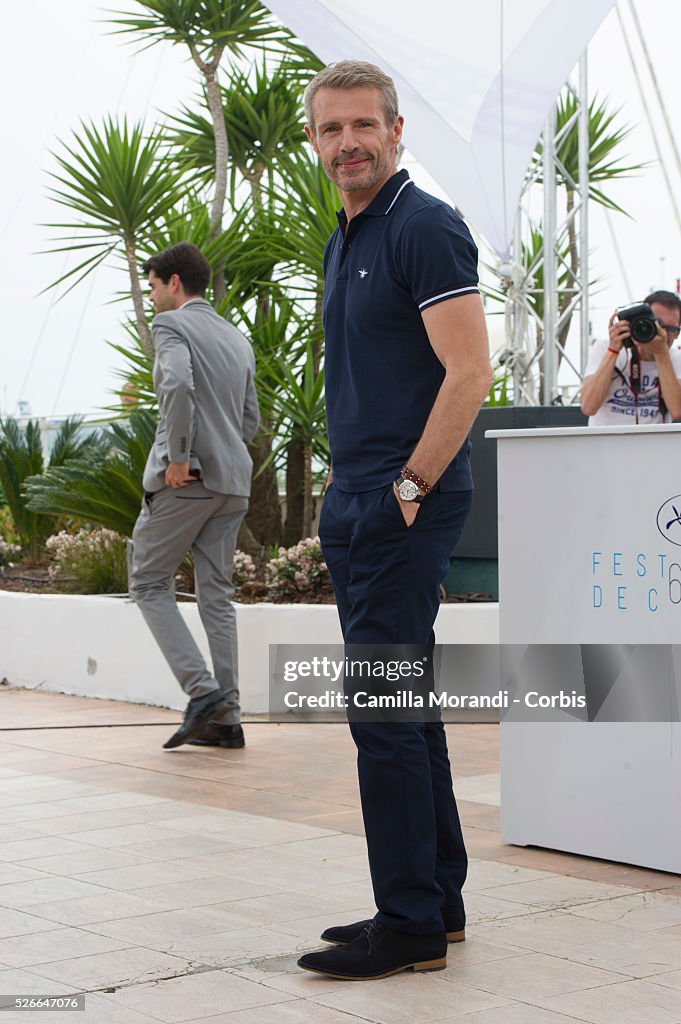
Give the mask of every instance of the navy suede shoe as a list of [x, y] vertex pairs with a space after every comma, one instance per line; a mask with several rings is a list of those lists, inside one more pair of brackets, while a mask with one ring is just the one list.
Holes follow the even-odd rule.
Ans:
[[[342, 926], [333, 926], [325, 930], [320, 936], [323, 941], [339, 945], [346, 944], [357, 938], [366, 927], [372, 923], [372, 919], [365, 920]], [[446, 933], [447, 943], [453, 943], [465, 941], [465, 910], [448, 911], [443, 911], [443, 916]]]
[[377, 980], [405, 971], [429, 971], [445, 969], [447, 962], [447, 941], [444, 932], [424, 935], [417, 935], [398, 932], [385, 928], [372, 920], [353, 941], [325, 950], [305, 954], [298, 961], [298, 966], [306, 970], [334, 977], [340, 980]]

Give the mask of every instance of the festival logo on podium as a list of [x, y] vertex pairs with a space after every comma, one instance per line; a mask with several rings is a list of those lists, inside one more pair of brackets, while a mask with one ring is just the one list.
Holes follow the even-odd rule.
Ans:
[[660, 508], [657, 514], [657, 526], [660, 533], [666, 540], [675, 545], [681, 546], [681, 495], [677, 495], [667, 500]]

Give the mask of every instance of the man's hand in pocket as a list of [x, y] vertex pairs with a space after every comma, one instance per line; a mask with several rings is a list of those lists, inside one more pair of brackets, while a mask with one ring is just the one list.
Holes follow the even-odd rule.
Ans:
[[182, 488], [195, 481], [194, 477], [189, 476], [189, 462], [178, 463], [176, 462], [170, 462], [165, 474], [165, 481], [166, 485], [174, 489]]

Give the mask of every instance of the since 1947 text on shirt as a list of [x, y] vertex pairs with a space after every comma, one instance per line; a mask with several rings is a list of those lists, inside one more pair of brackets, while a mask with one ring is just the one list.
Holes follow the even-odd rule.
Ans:
[[[631, 374], [629, 349], [623, 348], [616, 359], [609, 388], [605, 400], [596, 414], [589, 418], [589, 426], [606, 426], [662, 423], [670, 419], [669, 415], [664, 416], [660, 408], [660, 394], [657, 365], [654, 360], [642, 360], [640, 364], [640, 392], [636, 396], [630, 386]], [[609, 343], [607, 338], [595, 341], [590, 350], [585, 376], [589, 376], [598, 369], [607, 351]], [[675, 374], [681, 381], [681, 350], [672, 348], [670, 354]]]

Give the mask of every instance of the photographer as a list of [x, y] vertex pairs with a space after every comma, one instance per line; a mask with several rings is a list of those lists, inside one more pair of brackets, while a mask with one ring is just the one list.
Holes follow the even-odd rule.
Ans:
[[[645, 312], [625, 318], [626, 308], [612, 315], [609, 324], [609, 339], [595, 342], [591, 349], [582, 389], [581, 409], [589, 418], [589, 426], [627, 425], [663, 423], [681, 419], [681, 351], [671, 348], [681, 331], [681, 299], [670, 291], [655, 291], [644, 300], [650, 307], [656, 324], [650, 324]], [[658, 327], [650, 341], [643, 342], [632, 336], [632, 325], [642, 322], [643, 331], [634, 328], [634, 335]]]

